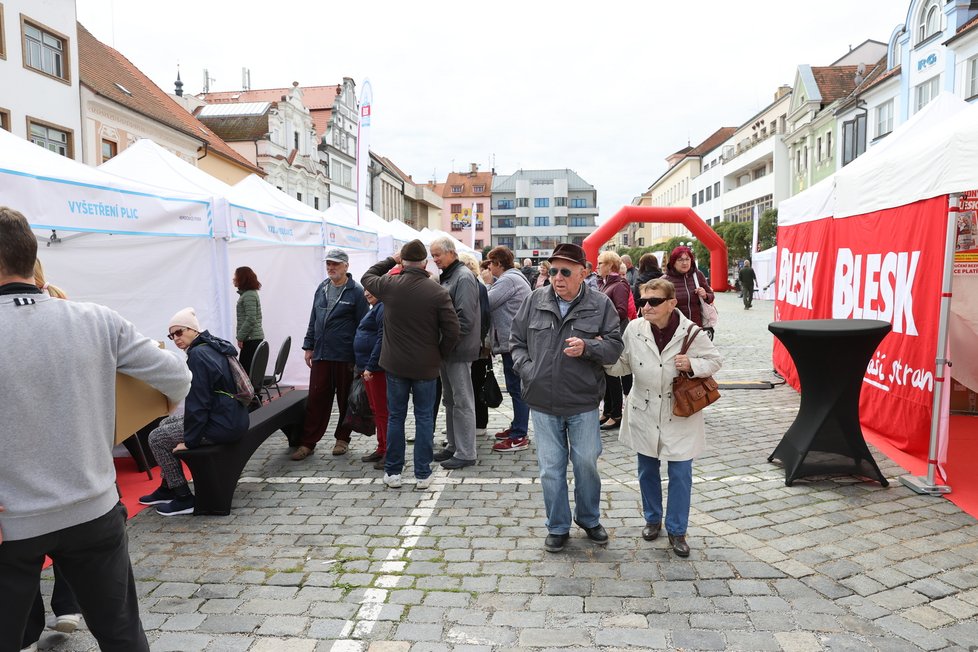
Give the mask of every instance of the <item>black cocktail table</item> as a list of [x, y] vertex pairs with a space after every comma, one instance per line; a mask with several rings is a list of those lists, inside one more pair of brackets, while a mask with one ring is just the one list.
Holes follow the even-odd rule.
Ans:
[[803, 476], [833, 474], [851, 474], [878, 479], [885, 488], [888, 484], [866, 445], [859, 421], [859, 397], [866, 368], [879, 344], [891, 329], [891, 323], [875, 320], [826, 319], [771, 322], [767, 328], [782, 342], [794, 361], [801, 383], [801, 403], [797, 416], [768, 460], [780, 459], [784, 464], [786, 485], [791, 486], [795, 479]]

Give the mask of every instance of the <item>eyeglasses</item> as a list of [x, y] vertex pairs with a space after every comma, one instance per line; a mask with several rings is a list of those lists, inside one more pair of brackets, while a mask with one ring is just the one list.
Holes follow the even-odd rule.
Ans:
[[640, 309], [648, 305], [652, 307], [656, 307], [669, 300], [668, 298], [662, 297], [656, 297], [646, 298], [642, 297], [636, 301], [636, 307]]
[[177, 337], [181, 337], [187, 329], [183, 328], [179, 328], [169, 333], [167, 336], [171, 341], [175, 340]]
[[555, 277], [559, 272], [563, 277], [568, 278], [572, 275], [573, 271], [568, 268], [559, 268], [551, 267], [548, 271], [548, 275], [551, 277]]
[[691, 262], [691, 258], [687, 257], [681, 257], [677, 259], [677, 262]]

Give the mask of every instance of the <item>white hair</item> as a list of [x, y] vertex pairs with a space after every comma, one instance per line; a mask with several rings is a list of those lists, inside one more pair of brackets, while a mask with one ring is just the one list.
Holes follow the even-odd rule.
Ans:
[[446, 253], [456, 253], [456, 249], [455, 244], [452, 238], [445, 236], [434, 239], [429, 245], [429, 251], [433, 248], [437, 247]]

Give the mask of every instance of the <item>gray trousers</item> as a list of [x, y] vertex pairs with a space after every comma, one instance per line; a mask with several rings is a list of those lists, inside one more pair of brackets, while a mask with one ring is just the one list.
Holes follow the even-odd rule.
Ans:
[[445, 406], [448, 444], [447, 449], [454, 452], [454, 457], [467, 461], [476, 459], [475, 410], [474, 393], [471, 378], [471, 362], [463, 361], [443, 361], [441, 367], [441, 375], [443, 390], [443, 402]]
[[157, 428], [151, 431], [148, 437], [148, 442], [155, 458], [159, 464], [162, 473], [168, 487], [172, 489], [188, 484], [180, 462], [173, 454], [173, 448], [178, 444], [184, 442], [183, 415], [179, 416], [168, 416], [161, 421]]

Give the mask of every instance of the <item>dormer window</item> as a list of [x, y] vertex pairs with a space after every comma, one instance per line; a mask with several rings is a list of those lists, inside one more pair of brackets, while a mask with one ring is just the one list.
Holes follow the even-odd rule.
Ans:
[[483, 185], [474, 185], [473, 188], [473, 192], [476, 193], [481, 193], [485, 191], [485, 186]]
[[918, 22], [918, 43], [923, 42], [939, 32], [941, 20], [941, 14], [938, 0], [931, 0], [922, 7]]
[[463, 186], [459, 185], [452, 185], [451, 188], [451, 192], [454, 193], [461, 193], [463, 190]]

